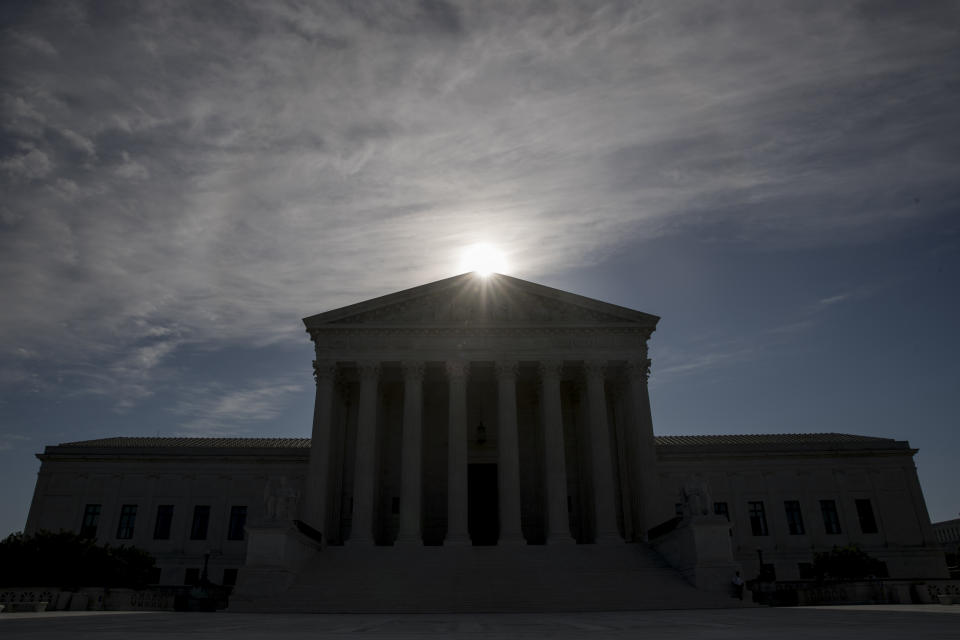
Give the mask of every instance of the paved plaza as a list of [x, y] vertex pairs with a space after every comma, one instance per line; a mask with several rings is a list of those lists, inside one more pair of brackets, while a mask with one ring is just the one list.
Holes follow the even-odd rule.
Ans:
[[530, 638], [563, 640], [585, 638], [687, 638], [716, 640], [858, 638], [876, 640], [913, 638], [957, 640], [960, 636], [960, 606], [922, 605], [877, 605], [870, 606], [782, 608], [551, 614], [289, 614], [71, 612], [36, 614], [0, 614], [0, 637], [9, 640], [24, 638], [43, 640], [71, 639], [134, 640], [178, 638], [221, 638], [233, 640], [323, 638], [348, 638], [376, 640], [403, 640], [421, 638]]

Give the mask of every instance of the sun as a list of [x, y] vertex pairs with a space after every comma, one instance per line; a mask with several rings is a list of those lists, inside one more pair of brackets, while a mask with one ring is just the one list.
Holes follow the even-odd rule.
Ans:
[[461, 255], [460, 272], [473, 272], [485, 277], [495, 273], [504, 273], [508, 267], [507, 261], [504, 253], [492, 244], [486, 243], [476, 243], [465, 248]]

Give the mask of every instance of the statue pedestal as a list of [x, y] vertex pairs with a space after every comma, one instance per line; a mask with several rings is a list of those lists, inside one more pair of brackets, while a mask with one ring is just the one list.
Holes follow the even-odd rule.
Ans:
[[736, 571], [740, 570], [740, 565], [734, 561], [729, 531], [730, 525], [725, 516], [711, 515], [695, 515], [686, 517], [673, 530], [658, 538], [650, 541], [651, 546], [666, 559], [669, 564], [679, 571], [684, 578], [699, 589], [708, 591], [729, 593], [732, 579]]
[[323, 544], [301, 533], [292, 521], [268, 521], [246, 526], [247, 550], [245, 565], [239, 570], [237, 583], [231, 596], [230, 610], [243, 609], [243, 603], [259, 597], [281, 594], [289, 589], [304, 564], [322, 550]]

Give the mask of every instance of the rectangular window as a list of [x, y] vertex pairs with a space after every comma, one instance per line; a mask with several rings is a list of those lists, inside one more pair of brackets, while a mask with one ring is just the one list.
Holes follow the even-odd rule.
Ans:
[[765, 513], [764, 505], [762, 501], [748, 502], [748, 509], [752, 533], [755, 536], [765, 536], [769, 535]]
[[200, 570], [199, 568], [187, 568], [185, 571], [184, 585], [195, 585], [199, 582]]
[[80, 537], [94, 539], [96, 537], [101, 508], [101, 504], [86, 504], [80, 532]]
[[206, 540], [207, 534], [209, 521], [210, 509], [210, 505], [196, 505], [194, 509], [190, 537], [191, 540]]
[[135, 521], [137, 510], [137, 505], [132, 505], [126, 504], [122, 506], [116, 535], [117, 539], [130, 539], [133, 537]]
[[713, 508], [714, 510], [714, 514], [723, 516], [729, 521], [730, 519], [728, 505], [726, 502], [714, 502]]
[[225, 586], [233, 586], [236, 584], [238, 572], [238, 569], [234, 568], [225, 568], [223, 573], [223, 577], [222, 584]]
[[160, 584], [162, 572], [162, 569], [159, 567], [152, 567], [149, 573], [148, 584]]
[[244, 529], [247, 516], [247, 506], [231, 506], [227, 540], [244, 540]]
[[789, 534], [794, 535], [803, 535], [805, 532], [800, 505], [799, 501], [789, 500], [784, 502]]
[[798, 568], [799, 578], [803, 580], [807, 580], [814, 579], [816, 576], [813, 563], [802, 562], [797, 564]]
[[675, 503], [675, 516], [682, 517], [684, 512], [684, 507], [683, 503]]
[[153, 538], [157, 540], [166, 540], [170, 539], [170, 535], [173, 513], [173, 505], [158, 505], [154, 531]]
[[871, 503], [869, 499], [856, 499], [855, 502], [860, 526], [862, 533], [867, 534], [877, 533], [878, 529]]
[[820, 500], [821, 509], [823, 517], [825, 530], [826, 534], [841, 534], [841, 528], [835, 500]]

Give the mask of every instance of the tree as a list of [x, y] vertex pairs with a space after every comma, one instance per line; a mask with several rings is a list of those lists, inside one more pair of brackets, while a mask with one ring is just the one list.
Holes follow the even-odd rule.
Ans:
[[850, 545], [843, 547], [834, 547], [830, 552], [814, 553], [814, 571], [819, 581], [830, 580], [860, 580], [873, 577], [887, 577], [887, 569], [885, 563], [868, 555], [855, 545]]
[[148, 584], [155, 559], [145, 551], [132, 546], [112, 547], [108, 544], [98, 545], [94, 541], [66, 531], [57, 532], [41, 531], [31, 536], [16, 532], [0, 542], [0, 587], [56, 587], [63, 588], [92, 587], [119, 587], [142, 588]]

